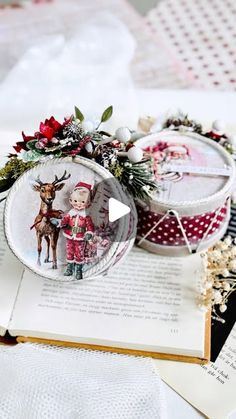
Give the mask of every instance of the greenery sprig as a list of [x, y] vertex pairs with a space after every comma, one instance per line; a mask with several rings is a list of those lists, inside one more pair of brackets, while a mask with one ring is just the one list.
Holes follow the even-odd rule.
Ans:
[[157, 189], [157, 185], [153, 178], [153, 172], [151, 166], [148, 162], [143, 160], [143, 151], [134, 145], [131, 132], [127, 127], [119, 127], [114, 135], [100, 129], [101, 125], [108, 121], [111, 117], [113, 113], [113, 107], [109, 106], [102, 113], [99, 121], [87, 120], [81, 110], [76, 105], [74, 114], [69, 117], [64, 119], [63, 123], [58, 122], [53, 116], [40, 123], [39, 130], [29, 137], [22, 132], [23, 139], [15, 144], [14, 149], [17, 154], [11, 154], [4, 168], [0, 170], [0, 192], [6, 191], [22, 173], [39, 163], [47, 161], [49, 159], [68, 156], [75, 157], [79, 155], [94, 160], [112, 173], [132, 196], [136, 198], [146, 199]]
[[2, 169], [0, 169], [0, 193], [5, 191], [9, 189], [13, 184], [17, 178], [27, 170], [32, 168], [36, 164], [33, 162], [25, 162], [15, 156], [15, 157], [10, 158], [10, 159]]
[[151, 195], [157, 188], [157, 185], [151, 170], [145, 161], [143, 162], [133, 163], [125, 161], [127, 162], [120, 162], [113, 165], [110, 168], [111, 173], [124, 185], [126, 189], [134, 198], [143, 199], [148, 199]]

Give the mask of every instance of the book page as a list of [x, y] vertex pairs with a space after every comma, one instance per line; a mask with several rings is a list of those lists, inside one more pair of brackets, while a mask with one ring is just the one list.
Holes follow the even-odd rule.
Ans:
[[197, 365], [157, 360], [153, 361], [157, 367], [163, 380], [189, 402], [206, 415], [211, 418], [218, 419], [225, 419], [232, 411], [236, 409], [236, 324], [232, 330], [215, 363], [211, 363], [201, 366]]
[[5, 333], [10, 319], [14, 304], [17, 293], [18, 287], [20, 283], [23, 272], [23, 266], [12, 253], [8, 247], [5, 239], [3, 227], [3, 210], [4, 206], [2, 202], [0, 205], [0, 221], [1, 219], [0, 228], [0, 334], [2, 337]]
[[26, 271], [23, 277], [10, 327], [11, 334], [64, 340], [141, 350], [158, 351], [169, 353], [203, 356], [204, 350], [205, 315], [196, 307], [196, 289], [198, 280], [202, 273], [203, 265], [202, 259], [199, 254], [181, 258], [166, 258], [151, 254], [136, 247], [127, 257], [123, 263], [107, 276], [73, 283], [61, 283], [45, 280]]

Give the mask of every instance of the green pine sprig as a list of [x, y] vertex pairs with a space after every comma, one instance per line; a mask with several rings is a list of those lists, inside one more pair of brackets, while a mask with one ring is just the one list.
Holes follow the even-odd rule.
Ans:
[[150, 198], [151, 194], [158, 190], [158, 186], [154, 179], [147, 162], [143, 161], [138, 163], [132, 163], [127, 161], [125, 162], [119, 162], [112, 166], [110, 168], [111, 173], [116, 177], [125, 188], [129, 194], [135, 198], [142, 199], [146, 199]]
[[16, 157], [11, 157], [9, 161], [6, 163], [4, 167], [0, 169], [0, 193], [5, 191], [9, 189], [13, 184], [17, 178], [27, 170], [30, 169], [35, 166], [36, 163], [31, 161], [27, 162], [25, 162], [21, 160]]

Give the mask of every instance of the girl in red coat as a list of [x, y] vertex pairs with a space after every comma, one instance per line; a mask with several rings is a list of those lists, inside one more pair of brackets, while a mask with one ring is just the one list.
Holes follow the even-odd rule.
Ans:
[[85, 214], [86, 208], [90, 207], [91, 199], [91, 193], [92, 185], [83, 182], [79, 182], [71, 193], [69, 201], [72, 207], [72, 208], [68, 213], [64, 215], [59, 226], [63, 229], [63, 234], [66, 238], [66, 250], [67, 266], [64, 275], [67, 276], [75, 275], [76, 279], [82, 279], [83, 275], [83, 265], [85, 262], [85, 250], [86, 242], [92, 238], [94, 234], [94, 226], [91, 217]]

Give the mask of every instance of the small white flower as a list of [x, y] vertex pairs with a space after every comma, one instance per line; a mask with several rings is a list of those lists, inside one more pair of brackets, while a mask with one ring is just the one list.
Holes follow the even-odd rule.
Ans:
[[224, 242], [220, 242], [219, 247], [221, 251], [224, 251], [228, 249], [228, 245]]
[[222, 273], [223, 277], [228, 277], [230, 274], [228, 270], [228, 268], [227, 270], [226, 268], [222, 270]]
[[231, 288], [230, 284], [228, 282], [224, 282], [223, 284], [223, 288], [225, 291], [229, 291]]
[[215, 290], [214, 289], [213, 296], [214, 303], [219, 304], [221, 303], [223, 298], [221, 293], [219, 292], [221, 291]]
[[236, 271], [236, 260], [234, 259], [235, 260], [231, 260], [228, 265], [229, 270], [234, 271]]
[[232, 238], [229, 236], [227, 236], [224, 240], [224, 241], [227, 245], [231, 245], [232, 243]]
[[234, 246], [232, 247], [230, 253], [231, 251], [231, 256], [234, 257], [236, 256], [236, 246]]
[[221, 258], [221, 252], [219, 250], [215, 250], [211, 252], [210, 255], [212, 258], [217, 260]]
[[225, 304], [221, 304], [219, 308], [220, 312], [223, 313], [227, 310], [227, 306]]
[[206, 281], [205, 286], [207, 290], [208, 290], [212, 288], [212, 282], [210, 281]]

